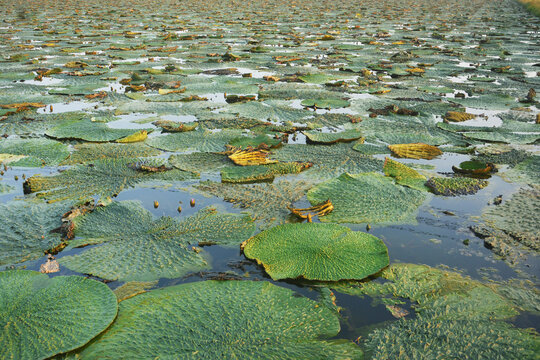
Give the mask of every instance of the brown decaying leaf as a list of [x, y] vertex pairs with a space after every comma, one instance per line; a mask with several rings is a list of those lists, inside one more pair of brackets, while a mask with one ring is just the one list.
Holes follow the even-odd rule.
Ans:
[[16, 109], [33, 107], [34, 108], [41, 108], [46, 106], [45, 104], [39, 103], [32, 103], [27, 102], [23, 103], [14, 103], [10, 104], [0, 105], [0, 108], [7, 109]]

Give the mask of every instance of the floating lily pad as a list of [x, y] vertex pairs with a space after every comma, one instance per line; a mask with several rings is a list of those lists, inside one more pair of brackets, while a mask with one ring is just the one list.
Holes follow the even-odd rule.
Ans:
[[221, 182], [240, 183], [273, 180], [276, 176], [288, 174], [294, 174], [299, 173], [311, 167], [312, 163], [292, 162], [287, 163], [279, 163], [263, 165], [239, 166], [234, 166], [226, 167], [221, 170]]
[[482, 217], [485, 222], [472, 228], [477, 235], [482, 237], [487, 247], [512, 265], [517, 265], [524, 259], [531, 255], [537, 256], [540, 249], [539, 243], [540, 237], [538, 234], [537, 217], [538, 209], [540, 205], [540, 190], [533, 188], [531, 189], [522, 189], [500, 205], [486, 208], [483, 213]]
[[540, 172], [540, 156], [530, 156], [525, 160], [516, 164], [512, 169], [503, 173], [502, 176], [507, 180], [522, 183], [534, 185], [540, 185], [540, 179], [538, 175]]
[[101, 159], [111, 159], [134, 158], [154, 156], [159, 155], [160, 151], [143, 144], [136, 143], [130, 144], [102, 143], [96, 144], [90, 143], [88, 144], [79, 144], [74, 146], [74, 150], [68, 158], [61, 164], [77, 164], [90, 162]]
[[189, 150], [205, 152], [217, 152], [224, 151], [227, 144], [241, 135], [241, 132], [236, 130], [225, 130], [214, 132], [202, 129], [199, 129], [194, 131], [175, 133], [159, 136], [148, 140], [147, 144], [155, 148], [168, 151], [184, 151]]
[[66, 256], [59, 259], [60, 264], [78, 272], [90, 274], [106, 279], [128, 281], [150, 281], [162, 278], [178, 278], [190, 272], [210, 268], [203, 256], [188, 245], [200, 242], [219, 244], [223, 246], [237, 246], [254, 232], [254, 225], [249, 216], [222, 213], [213, 208], [202, 209], [196, 214], [181, 221], [168, 217], [156, 219], [137, 202], [126, 201], [99, 208], [85, 216], [74, 219], [76, 240], [70, 242], [70, 246], [84, 246], [90, 244], [101, 244], [97, 246], [85, 249], [81, 254]]
[[252, 137], [242, 136], [237, 138], [230, 141], [229, 145], [239, 148], [256, 147], [264, 146], [271, 147], [275, 147], [281, 144], [281, 139], [272, 138], [266, 135], [258, 135], [260, 136]]
[[52, 230], [60, 228], [62, 215], [70, 208], [69, 204], [61, 203], [51, 205], [41, 202], [14, 201], [0, 205], [0, 230], [3, 235], [0, 238], [0, 266], [13, 264], [35, 259], [43, 256], [45, 251], [53, 248], [59, 245], [62, 241], [60, 233]]
[[479, 179], [460, 177], [449, 178], [437, 177], [432, 177], [426, 182], [426, 186], [434, 193], [438, 195], [451, 196], [474, 194], [488, 185], [487, 181]]
[[107, 328], [115, 319], [117, 312], [117, 301], [112, 291], [104, 283], [78, 276], [62, 276], [51, 278], [38, 272], [18, 270], [0, 272], [0, 303], [2, 307], [0, 314], [0, 325], [2, 329], [2, 337], [0, 337], [0, 357], [18, 359], [45, 359], [58, 354], [67, 352], [83, 346]]
[[271, 184], [267, 183], [240, 185], [242, 184], [220, 183], [205, 181], [194, 187], [203, 193], [222, 198], [226, 201], [235, 204], [236, 207], [244, 208], [252, 214], [254, 219], [263, 221], [265, 226], [284, 222], [290, 212], [287, 208], [290, 204], [299, 200], [312, 185], [304, 181], [295, 182], [283, 181], [277, 181]]
[[227, 113], [236, 114], [242, 117], [252, 118], [265, 121], [269, 120], [278, 121], [299, 121], [304, 118], [312, 115], [312, 112], [305, 110], [292, 108], [284, 102], [280, 102], [276, 100], [268, 100], [263, 102], [253, 101], [235, 104], [228, 107]]
[[467, 174], [480, 176], [485, 175], [489, 176], [489, 174], [496, 171], [496, 169], [494, 165], [490, 163], [487, 163], [479, 161], [473, 161], [469, 161], [461, 162], [458, 167], [452, 166], [453, 171], [457, 173]]
[[350, 102], [346, 100], [340, 99], [305, 99], [301, 101], [301, 105], [307, 107], [313, 107], [323, 109], [334, 109], [346, 107], [350, 106]]
[[0, 154], [10, 154], [23, 156], [20, 160], [10, 161], [9, 166], [34, 167], [49, 166], [56, 165], [69, 156], [69, 152], [67, 146], [59, 142], [46, 139], [8, 139], [0, 141]]
[[204, 172], [216, 172], [223, 167], [233, 165], [226, 155], [218, 153], [196, 152], [194, 153], [173, 155], [169, 158], [169, 162], [175, 167], [181, 170], [191, 172], [198, 175]]
[[[96, 142], [105, 142], [114, 141], [138, 133], [140, 130], [126, 129], [116, 129], [108, 127], [106, 123], [96, 122], [88, 120], [83, 120], [81, 121], [76, 121], [63, 124], [46, 131], [47, 135], [53, 138], [60, 139], [75, 139]], [[147, 131], [152, 131], [152, 129], [147, 129]]]
[[426, 159], [430, 160], [442, 154], [441, 150], [435, 146], [430, 145], [422, 143], [412, 143], [410, 144], [396, 144], [388, 146], [391, 151], [397, 156], [401, 158]]
[[[81, 352], [81, 358], [96, 358], [106, 354], [111, 358], [126, 357], [182, 357], [251, 359], [255, 355], [267, 359], [304, 358], [328, 358], [333, 359], [362, 358], [362, 350], [350, 341], [325, 340], [338, 334], [340, 327], [338, 317], [330, 309], [306, 298], [296, 296], [291, 290], [279, 287], [267, 282], [235, 281], [206, 281], [178, 285], [148, 292], [120, 302], [118, 319], [111, 328]], [[238, 301], [239, 295], [244, 300]]]
[[[162, 172], [151, 172], [141, 171], [136, 168], [137, 159], [128, 159], [124, 158], [118, 159], [111, 158], [98, 160], [91, 164], [80, 165], [53, 176], [44, 176], [36, 175], [28, 178], [24, 184], [25, 193], [37, 193], [37, 196], [52, 201], [56, 201], [68, 199], [84, 200], [92, 196], [107, 197], [115, 196], [124, 189], [145, 181], [181, 181], [193, 177], [192, 173], [174, 169]], [[156, 166], [161, 165], [160, 161], [156, 161]]]
[[319, 219], [323, 222], [348, 223], [415, 223], [417, 209], [423, 202], [426, 196], [421, 191], [402, 186], [396, 185], [392, 179], [376, 173], [365, 173], [354, 175], [345, 173], [337, 178], [323, 182], [308, 191], [307, 196], [312, 205], [317, 204], [330, 199], [334, 206], [334, 210], [329, 214]]
[[418, 302], [416, 318], [410, 319], [404, 318], [384, 328], [373, 331], [366, 340], [366, 345], [373, 353], [374, 358], [381, 359], [399, 358], [403, 352], [414, 358], [443, 358], [451, 354], [456, 357], [465, 358], [488, 358], [533, 359], [539, 344], [537, 332], [517, 328], [502, 320], [515, 316], [518, 312], [509, 301], [487, 286], [456, 273], [413, 264], [396, 264], [383, 271], [382, 277], [389, 281], [382, 283], [372, 282], [351, 287], [345, 286], [336, 289], [351, 294], [365, 294], [378, 297], [382, 296], [387, 302], [400, 301], [403, 297]]
[[330, 144], [338, 142], [348, 142], [359, 139], [362, 135], [361, 131], [354, 129], [349, 129], [344, 131], [338, 132], [323, 132], [315, 130], [308, 131], [302, 132], [311, 142], [320, 143]]
[[350, 144], [342, 144], [338, 143], [330, 146], [321, 146], [298, 144], [290, 145], [286, 145], [274, 152], [273, 158], [283, 161], [292, 161], [313, 162], [313, 167], [305, 172], [305, 174], [315, 178], [328, 179], [339, 176], [344, 172], [352, 174], [357, 174], [362, 172], [377, 171], [381, 169], [382, 161], [371, 156], [362, 154], [358, 151], [354, 151]]
[[256, 259], [258, 263], [263, 265], [267, 273], [275, 280], [290, 278], [304, 278], [309, 280], [334, 281], [345, 279], [362, 279], [379, 271], [389, 264], [388, 253], [387, 249], [383, 242], [375, 236], [361, 232], [353, 232], [349, 228], [333, 224], [301, 223], [299, 224], [287, 224], [274, 227], [259, 234], [247, 240], [243, 246], [244, 253], [248, 258]]
[[383, 168], [383, 170], [386, 176], [390, 176], [394, 178], [398, 184], [410, 187], [411, 188], [423, 191], [427, 190], [425, 183], [427, 180], [427, 178], [419, 173], [415, 170], [403, 164], [389, 158], [385, 158], [385, 162]]

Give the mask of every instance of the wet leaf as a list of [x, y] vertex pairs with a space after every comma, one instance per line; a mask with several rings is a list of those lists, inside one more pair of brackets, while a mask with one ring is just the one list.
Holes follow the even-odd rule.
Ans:
[[109, 280], [134, 281], [150, 281], [162, 278], [178, 278], [188, 273], [202, 270], [210, 267], [202, 252], [194, 252], [190, 245], [200, 242], [213, 243], [225, 246], [237, 246], [254, 232], [254, 224], [249, 216], [224, 213], [210, 207], [200, 210], [197, 214], [179, 221], [175, 218], [163, 217], [156, 219], [137, 202], [125, 201], [98, 208], [94, 212], [74, 220], [75, 227], [74, 232], [76, 239], [70, 242], [71, 247], [99, 244], [98, 246], [88, 247], [79, 254], [66, 256], [59, 259], [60, 264], [74, 271], [90, 274]]
[[304, 278], [309, 280], [334, 281], [345, 279], [362, 279], [379, 271], [389, 264], [387, 248], [381, 240], [372, 235], [360, 232], [353, 232], [348, 227], [332, 224], [302, 223], [280, 225], [265, 231], [247, 240], [243, 245], [244, 254], [249, 258], [256, 259], [258, 263], [263, 265], [267, 273], [275, 280], [290, 278]]
[[[37, 193], [38, 197], [45, 198], [50, 202], [68, 199], [83, 200], [93, 196], [104, 197], [114, 197], [126, 188], [133, 187], [139, 183], [147, 181], [180, 181], [192, 178], [192, 174], [179, 170], [172, 170], [164, 172], [151, 173], [137, 170], [133, 165], [137, 163], [137, 159], [122, 158], [118, 159], [99, 159], [90, 164], [79, 165], [57, 175], [49, 176], [36, 175], [27, 179], [24, 185], [25, 193]], [[161, 165], [156, 161], [156, 166]]]
[[9, 265], [39, 258], [44, 255], [44, 252], [57, 246], [62, 243], [62, 234], [56, 230], [62, 226], [61, 216], [70, 208], [70, 204], [60, 203], [51, 205], [40, 202], [24, 201], [13, 201], [0, 205], [0, 231], [3, 235], [0, 239], [0, 266]]
[[[304, 297], [297, 297], [292, 291], [267, 282], [237, 281], [205, 281], [174, 286], [141, 294], [120, 303], [118, 318], [111, 328], [81, 352], [81, 358], [95, 358], [107, 354], [110, 358], [125, 357], [161, 357], [171, 355], [185, 357], [216, 358], [220, 357], [245, 359], [252, 358], [253, 354], [268, 359], [300, 358], [298, 357], [341, 359], [362, 357], [361, 349], [351, 342], [345, 341], [325, 340], [336, 335], [340, 328], [337, 316], [330, 309]], [[244, 301], [237, 301], [240, 293]], [[270, 310], [261, 313], [261, 307]]]
[[460, 177], [449, 178], [437, 177], [431, 177], [425, 184], [432, 192], [438, 195], [451, 196], [455, 196], [473, 194], [477, 192], [488, 185], [487, 181], [479, 179]]
[[226, 167], [221, 170], [221, 178], [222, 182], [237, 183], [243, 183], [261, 181], [272, 180], [277, 176], [282, 175], [299, 173], [311, 167], [313, 163], [305, 162], [295, 162], [283, 163], [278, 162], [265, 165], [236, 166]]
[[2, 290], [0, 301], [3, 310], [0, 314], [0, 325], [4, 331], [0, 340], [0, 357], [5, 358], [30, 359], [43, 359], [81, 347], [103, 331], [113, 322], [117, 313], [117, 301], [111, 290], [104, 283], [78, 276], [62, 276], [51, 278], [38, 272], [21, 270], [0, 271], [0, 286]]
[[421, 191], [397, 185], [390, 178], [374, 173], [363, 173], [355, 175], [345, 173], [337, 178], [323, 182], [309, 190], [307, 194], [308, 200], [314, 205], [330, 199], [334, 207], [333, 211], [319, 220], [323, 222], [350, 223], [370, 223], [374, 224], [381, 223], [387, 224], [394, 223], [415, 223], [417, 209], [423, 202], [426, 196]]
[[427, 178], [419, 173], [415, 170], [403, 164], [391, 159], [386, 156], [383, 170], [385, 175], [390, 176], [394, 178], [398, 184], [410, 187], [411, 188], [423, 191], [427, 190], [425, 183], [427, 180]]

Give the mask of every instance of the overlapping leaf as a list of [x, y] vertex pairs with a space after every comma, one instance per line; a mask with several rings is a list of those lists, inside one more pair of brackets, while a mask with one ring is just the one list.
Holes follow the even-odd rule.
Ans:
[[202, 254], [193, 250], [189, 245], [201, 242], [226, 246], [236, 246], [251, 235], [255, 227], [249, 216], [236, 215], [218, 212], [215, 208], [204, 208], [195, 215], [181, 221], [168, 217], [156, 219], [137, 202], [121, 202], [102, 207], [83, 217], [75, 219], [75, 235], [77, 239], [71, 242], [69, 246], [81, 246], [89, 244], [101, 244], [85, 249], [81, 254], [67, 256], [60, 259], [60, 264], [78, 272], [91, 274], [106, 279], [128, 281], [149, 281], [161, 278], [176, 278], [192, 272], [208, 268], [209, 264]]

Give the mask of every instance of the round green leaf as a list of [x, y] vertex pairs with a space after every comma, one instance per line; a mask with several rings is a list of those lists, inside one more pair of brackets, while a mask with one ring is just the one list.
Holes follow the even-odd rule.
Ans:
[[332, 310], [309, 299], [297, 296], [290, 290], [265, 282], [237, 281], [207, 281], [184, 284], [144, 293], [121, 302], [118, 318], [108, 331], [81, 352], [81, 358], [88, 359], [148, 358], [217, 359], [358, 359], [362, 357], [361, 349], [350, 342], [325, 340], [338, 334], [340, 327], [338, 318]]
[[116, 296], [105, 284], [79, 276], [63, 276], [52, 278], [34, 271], [13, 270], [0, 273], [0, 326], [2, 330], [0, 338], [0, 359], [43, 359], [81, 347], [107, 328], [115, 318], [117, 313], [117, 303]]
[[334, 281], [345, 279], [362, 279], [379, 271], [389, 265], [389, 260], [387, 248], [381, 240], [374, 236], [363, 232], [353, 232], [349, 228], [334, 224], [304, 223], [279, 225], [249, 239], [244, 246], [244, 253], [248, 258], [255, 259], [264, 266], [267, 273], [275, 280], [290, 278], [304, 278], [309, 280]]
[[423, 202], [426, 196], [424, 192], [395, 184], [392, 179], [376, 173], [363, 173], [355, 175], [344, 173], [337, 178], [326, 181], [310, 189], [307, 194], [308, 199], [313, 205], [318, 204], [330, 199], [334, 206], [333, 211], [319, 220], [323, 222], [354, 223], [415, 223], [417, 209]]

